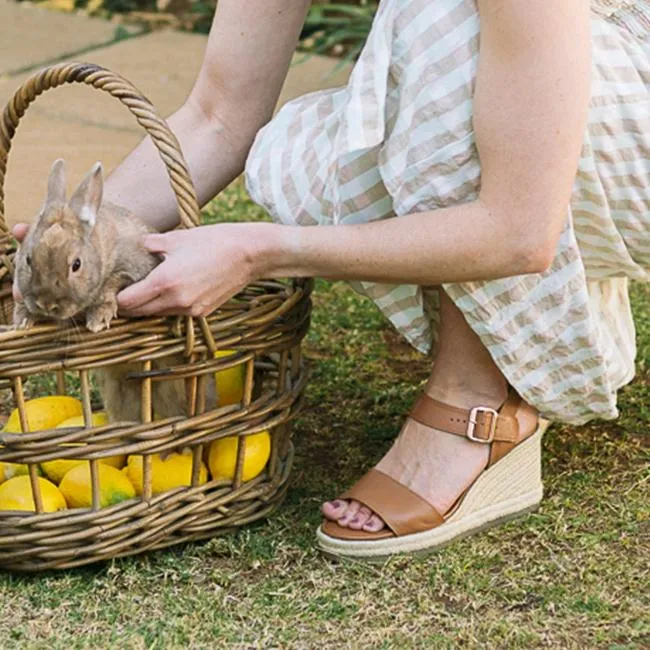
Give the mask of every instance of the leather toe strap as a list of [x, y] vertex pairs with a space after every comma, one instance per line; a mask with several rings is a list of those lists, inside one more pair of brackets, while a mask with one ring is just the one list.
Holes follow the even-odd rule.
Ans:
[[339, 498], [348, 500], [353, 499], [363, 504], [377, 514], [396, 536], [403, 536], [432, 529], [444, 523], [443, 517], [431, 505], [408, 488], [381, 471], [373, 468]]

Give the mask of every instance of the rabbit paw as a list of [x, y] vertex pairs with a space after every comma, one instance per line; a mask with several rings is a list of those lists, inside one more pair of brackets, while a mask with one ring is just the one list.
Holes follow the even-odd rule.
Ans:
[[13, 326], [15, 330], [27, 329], [31, 328], [36, 322], [32, 315], [27, 310], [23, 302], [16, 302], [15, 304], [13, 318]]
[[110, 325], [111, 320], [117, 316], [117, 305], [114, 301], [113, 303], [105, 303], [87, 312], [86, 317], [86, 323], [87, 329], [94, 333], [96, 333], [104, 329], [108, 329]]
[[21, 320], [17, 323], [14, 324], [14, 329], [18, 330], [29, 329], [35, 325], [36, 321], [30, 316], [26, 316]]

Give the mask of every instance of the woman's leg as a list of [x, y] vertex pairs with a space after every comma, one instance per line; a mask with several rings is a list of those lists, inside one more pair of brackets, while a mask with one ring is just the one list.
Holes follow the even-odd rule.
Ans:
[[[408, 487], [431, 504], [440, 512], [446, 512], [487, 465], [489, 450], [487, 445], [478, 445], [463, 438], [435, 431], [409, 418], [393, 446], [376, 467]], [[441, 402], [468, 409], [477, 405], [499, 407], [507, 396], [507, 382], [478, 337], [467, 324], [462, 314], [443, 290], [440, 290], [440, 319], [439, 336], [433, 369], [425, 390], [428, 395]], [[357, 502], [338, 499], [323, 505], [323, 512], [326, 517], [350, 528], [377, 531], [384, 527], [383, 522], [367, 508]]]

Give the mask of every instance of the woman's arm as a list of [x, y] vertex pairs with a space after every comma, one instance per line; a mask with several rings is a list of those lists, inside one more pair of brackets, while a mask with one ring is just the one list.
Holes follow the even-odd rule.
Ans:
[[[194, 87], [185, 103], [168, 121], [181, 144], [201, 204], [208, 201], [240, 173], [256, 132], [270, 119], [290, 64], [310, 0], [219, 0], [203, 63]], [[178, 222], [176, 202], [163, 165], [150, 139], [146, 138], [116, 169], [106, 183], [105, 196], [112, 202], [126, 206], [159, 230], [172, 229]]]
[[550, 264], [565, 221], [585, 127], [590, 94], [591, 54], [589, 4], [588, 0], [542, 0], [524, 3], [517, 0], [480, 0], [481, 42], [474, 106], [474, 124], [482, 174], [480, 195], [477, 202], [360, 226], [303, 228], [277, 233], [277, 251], [267, 254], [267, 275], [316, 275], [334, 278], [416, 283], [424, 285], [471, 280], [481, 280], [544, 270]]
[[552, 260], [565, 220], [585, 128], [590, 94], [591, 62], [589, 0], [478, 0], [481, 17], [481, 46], [474, 104], [474, 124], [482, 170], [482, 187], [477, 201], [437, 211], [420, 213], [360, 226], [292, 227], [268, 224], [226, 224], [201, 229], [202, 234], [190, 232], [153, 236], [148, 243], [167, 257], [167, 262], [154, 270], [146, 281], [129, 288], [120, 295], [121, 305], [136, 314], [162, 312], [205, 314], [228, 298], [249, 281], [261, 277], [309, 276], [428, 285], [495, 278], [545, 270]]

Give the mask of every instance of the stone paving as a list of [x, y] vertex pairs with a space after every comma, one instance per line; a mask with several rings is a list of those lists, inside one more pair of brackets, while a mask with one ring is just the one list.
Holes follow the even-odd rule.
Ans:
[[110, 22], [77, 15], [43, 10], [30, 2], [17, 3], [12, 0], [0, 0], [0, 76], [11, 74], [26, 68], [40, 65], [60, 57], [67, 56], [115, 41], [117, 25]]

